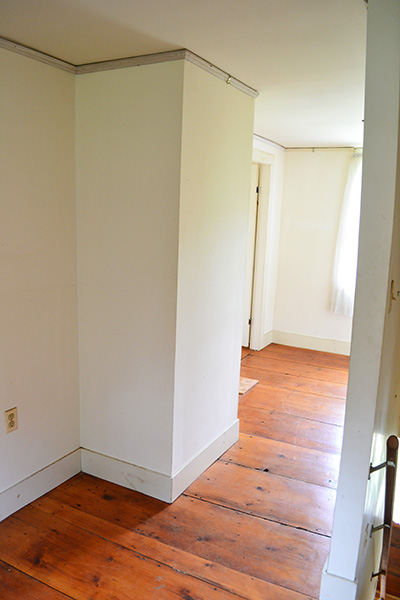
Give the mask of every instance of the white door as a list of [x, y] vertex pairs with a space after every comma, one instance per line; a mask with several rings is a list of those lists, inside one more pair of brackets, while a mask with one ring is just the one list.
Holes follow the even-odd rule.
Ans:
[[255, 253], [258, 208], [259, 188], [259, 173], [260, 169], [258, 164], [252, 163], [251, 184], [249, 199], [249, 216], [247, 241], [246, 260], [244, 300], [243, 325], [242, 332], [242, 346], [248, 347], [250, 342], [250, 334], [252, 314], [254, 277]]

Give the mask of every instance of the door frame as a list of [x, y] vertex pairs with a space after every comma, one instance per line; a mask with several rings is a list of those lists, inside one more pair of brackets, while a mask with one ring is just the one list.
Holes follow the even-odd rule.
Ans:
[[257, 219], [255, 231], [254, 258], [253, 281], [251, 316], [252, 321], [250, 331], [249, 348], [253, 350], [260, 350], [273, 341], [266, 338], [265, 333], [267, 286], [267, 271], [272, 258], [272, 249], [269, 243], [269, 231], [271, 224], [271, 212], [273, 208], [271, 201], [271, 189], [274, 170], [275, 155], [254, 148], [252, 163], [259, 165], [259, 186]]
[[264, 340], [264, 332], [266, 287], [266, 269], [268, 254], [268, 232], [270, 205], [271, 177], [273, 167], [274, 157], [271, 155], [264, 157], [264, 162], [258, 162], [259, 168], [259, 185], [258, 204], [254, 253], [253, 283], [251, 316], [252, 320], [250, 331], [250, 340], [249, 347], [253, 350], [260, 350], [268, 344]]
[[242, 347], [250, 347], [251, 333], [253, 326], [254, 289], [255, 267], [255, 262], [257, 238], [259, 205], [260, 185], [260, 164], [252, 161], [251, 170], [251, 184], [249, 192], [248, 218], [245, 277], [244, 284], [244, 299], [242, 329]]

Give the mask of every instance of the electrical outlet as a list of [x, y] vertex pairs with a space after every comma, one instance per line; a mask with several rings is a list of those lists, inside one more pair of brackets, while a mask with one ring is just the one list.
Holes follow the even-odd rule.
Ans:
[[5, 421], [6, 433], [9, 433], [18, 429], [18, 419], [17, 408], [15, 407], [6, 411], [5, 412]]

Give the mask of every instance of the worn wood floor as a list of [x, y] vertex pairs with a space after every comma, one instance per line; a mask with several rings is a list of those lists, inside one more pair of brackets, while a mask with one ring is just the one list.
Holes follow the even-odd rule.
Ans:
[[272, 345], [260, 352], [243, 351], [242, 376], [260, 380], [258, 384], [241, 399], [239, 411], [241, 434], [239, 442], [214, 463], [172, 506], [84, 474], [80, 474], [0, 523], [0, 599], [5, 600], [150, 600], [239, 600], [306, 600], [318, 598], [321, 572], [329, 547], [340, 453], [348, 364], [347, 357]]

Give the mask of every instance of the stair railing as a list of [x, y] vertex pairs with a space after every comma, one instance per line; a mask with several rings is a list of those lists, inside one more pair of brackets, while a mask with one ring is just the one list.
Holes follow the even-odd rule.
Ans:
[[379, 571], [376, 573], [372, 573], [371, 578], [380, 577], [380, 600], [385, 600], [386, 596], [386, 588], [387, 572], [392, 533], [393, 513], [395, 490], [397, 462], [399, 442], [397, 436], [392, 435], [387, 439], [386, 450], [386, 461], [378, 466], [370, 466], [370, 474], [386, 467], [385, 503], [384, 512], [384, 522], [380, 525], [371, 527], [371, 535], [377, 531], [383, 529], [383, 540]]

